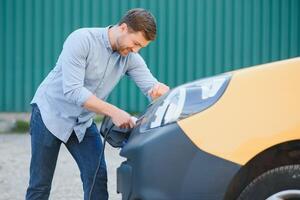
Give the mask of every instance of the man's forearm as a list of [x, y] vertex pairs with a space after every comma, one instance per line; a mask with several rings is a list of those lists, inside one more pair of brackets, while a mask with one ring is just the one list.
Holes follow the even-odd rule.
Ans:
[[133, 128], [135, 124], [130, 115], [126, 112], [120, 109], [115, 106], [104, 101], [98, 98], [94, 95], [92, 95], [87, 99], [83, 105], [84, 107], [85, 108], [89, 110], [98, 114], [103, 114], [108, 116], [112, 118], [113, 123], [117, 126], [121, 128]]
[[87, 100], [83, 105], [83, 107], [89, 110], [98, 114], [104, 114], [102, 115], [112, 116], [114, 112], [115, 113], [117, 112], [118, 108], [113, 105], [106, 102], [98, 98], [94, 95], [93, 95], [87, 99]]

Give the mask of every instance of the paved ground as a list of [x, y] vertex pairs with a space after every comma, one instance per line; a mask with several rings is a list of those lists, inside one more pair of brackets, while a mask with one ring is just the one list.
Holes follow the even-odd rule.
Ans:
[[[0, 200], [18, 200], [24, 199], [26, 188], [28, 183], [30, 155], [30, 136], [27, 134], [0, 134]], [[53, 181], [51, 194], [50, 195], [50, 199], [57, 200], [83, 200], [83, 193], [78, 168], [66, 148], [62, 145]], [[121, 200], [121, 195], [116, 193], [116, 169], [124, 159], [119, 156], [119, 150], [106, 145], [106, 149], [105, 153], [108, 170], [108, 184], [110, 199], [113, 200]]]

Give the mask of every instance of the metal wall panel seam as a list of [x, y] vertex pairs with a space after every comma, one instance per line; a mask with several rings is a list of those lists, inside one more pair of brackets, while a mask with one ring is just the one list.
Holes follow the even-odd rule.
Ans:
[[14, 6], [14, 1], [8, 1], [6, 5], [6, 26], [5, 30], [6, 46], [6, 50], [5, 69], [6, 67], [5, 74], [5, 111], [12, 110], [14, 109], [12, 105], [14, 82], [13, 78], [14, 66], [14, 56], [13, 58], [14, 51], [13, 46], [14, 48], [14, 36], [15, 32], [14, 27], [12, 22], [14, 21], [14, 16], [13, 18], [14, 12], [13, 8]]
[[16, 10], [14, 14], [16, 19], [14, 24], [15, 28], [15, 36], [14, 40], [15, 40], [14, 46], [15, 52], [14, 60], [15, 62], [14, 66], [15, 64], [14, 70], [15, 68], [14, 75], [14, 87], [12, 92], [14, 97], [12, 99], [14, 110], [19, 111], [23, 110], [22, 109], [22, 105], [21, 104], [23, 100], [24, 87], [23, 78], [24, 80], [23, 71], [23, 62], [24, 64], [23, 57], [24, 59], [23, 50], [23, 46], [24, 41], [22, 38], [22, 33], [24, 29], [23, 27], [24, 21], [24, 17], [22, 1], [16, 1]]
[[33, 66], [32, 61], [32, 52], [31, 54], [32, 48], [32, 2], [27, 2], [24, 7], [24, 14], [25, 12], [24, 19], [24, 35], [23, 39], [25, 43], [24, 44], [24, 65], [23, 65], [25, 69], [24, 74], [24, 92], [23, 107], [23, 111], [29, 111], [29, 110], [25, 103], [30, 102], [32, 95], [32, 71]]
[[281, 14], [281, 22], [279, 23], [282, 27], [280, 29], [281, 38], [280, 39], [280, 55], [281, 59], [287, 57], [288, 53], [288, 43], [283, 40], [285, 39], [289, 40], [289, 37], [287, 33], [289, 30], [289, 23], [288, 17], [290, 12], [289, 11], [289, 7], [288, 5], [290, 1], [287, 1], [284, 5], [282, 1], [280, 2]]
[[191, 13], [187, 14], [189, 10], [193, 9], [191, 7], [193, 3], [193, 0], [191, 0], [186, 2], [185, 11], [185, 16], [187, 16], [184, 25], [185, 23], [185, 38], [186, 36], [185, 48], [184, 53], [185, 51], [185, 57], [183, 69], [184, 73], [184, 80], [192, 80], [193, 72], [191, 69], [192, 69], [192, 65], [191, 63], [193, 58], [191, 58], [192, 52], [192, 48], [193, 42], [192, 42], [194, 39], [192, 33], [194, 32], [192, 31], [193, 27], [192, 26], [194, 17], [194, 13]]
[[3, 111], [5, 99], [4, 101], [5, 95], [5, 79], [4, 81], [5, 73], [5, 66], [6, 60], [5, 62], [6, 53], [5, 48], [6, 50], [5, 32], [6, 28], [5, 25], [5, 18], [6, 14], [5, 10], [6, 6], [5, 0], [0, 8], [1, 11], [0, 16], [1, 16], [0, 21], [0, 38], [1, 42], [0, 57], [0, 109]]
[[220, 73], [222, 70], [222, 64], [224, 63], [223, 58], [223, 46], [224, 42], [222, 39], [222, 35], [225, 35], [221, 33], [223, 21], [221, 20], [224, 19], [222, 8], [224, 7], [222, 1], [217, 4], [215, 4], [215, 18], [214, 27], [215, 37], [214, 42], [215, 40], [214, 49], [214, 53], [215, 59], [213, 59], [214, 61], [214, 73]]
[[175, 14], [175, 12], [174, 12], [176, 8], [175, 3], [170, 3], [170, 1], [168, 1], [168, 5], [169, 11], [168, 10], [169, 15], [167, 16], [168, 20], [168, 24], [167, 24], [169, 36], [168, 34], [168, 41], [167, 46], [168, 52], [167, 61], [168, 59], [167, 66], [169, 66], [168, 71], [168, 82], [171, 87], [174, 87], [175, 85], [174, 75], [176, 61], [175, 63], [176, 54], [175, 56], [176, 43], [175, 45], [176, 32], [175, 28], [176, 26], [175, 21], [173, 17]]
[[[298, 32], [297, 25], [297, 18], [299, 21], [300, 16], [298, 16], [296, 15], [300, 13], [298, 12], [297, 11], [297, 2], [300, 2], [296, 0], [293, 0], [291, 4], [290, 5], [290, 11], [291, 9], [290, 16], [290, 22], [291, 20], [290, 27], [290, 37], [289, 44], [290, 50], [289, 48], [290, 54], [288, 54], [292, 57], [295, 57], [293, 56], [297, 55], [297, 46], [300, 46], [299, 43], [300, 42], [294, 42], [297, 41], [297, 30]], [[298, 34], [300, 34], [299, 32]], [[300, 3], [299, 4], [300, 6]]]

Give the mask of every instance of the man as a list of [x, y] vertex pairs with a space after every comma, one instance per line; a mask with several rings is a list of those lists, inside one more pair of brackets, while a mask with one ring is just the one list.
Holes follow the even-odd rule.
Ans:
[[137, 52], [156, 38], [156, 24], [153, 15], [144, 9], [134, 9], [127, 12], [117, 25], [104, 28], [85, 28], [77, 30], [70, 34], [64, 44], [63, 49], [54, 68], [40, 85], [31, 103], [33, 107], [30, 126], [32, 157], [31, 157], [29, 186], [27, 190], [26, 199], [48, 199], [52, 180], [61, 143], [64, 143], [79, 167], [84, 191], [84, 199], [108, 199], [107, 186], [107, 177], [105, 161], [102, 162], [94, 184], [93, 191], [90, 196], [91, 187], [99, 160], [102, 144], [97, 128], [92, 119], [95, 113], [107, 115], [111, 117], [114, 124], [122, 128], [131, 128], [135, 125], [130, 115], [124, 111], [104, 101], [120, 79], [125, 74], [131, 77], [142, 91], [148, 98], [155, 99], [169, 90], [168, 86], [158, 82], [151, 74], [142, 58]]

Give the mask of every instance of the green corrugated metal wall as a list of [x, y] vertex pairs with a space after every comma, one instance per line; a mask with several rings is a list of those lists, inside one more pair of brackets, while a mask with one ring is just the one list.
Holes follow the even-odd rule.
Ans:
[[[63, 42], [69, 33], [80, 27], [103, 26], [116, 23], [126, 10], [135, 7], [142, 7], [148, 9], [156, 16], [158, 25], [158, 39], [147, 48], [140, 51], [155, 76], [172, 87], [182, 83], [221, 72], [262, 63], [300, 56], [300, 0], [153, 0], [149, 1], [127, 0], [41, 0], [0, 0], [0, 40], [1, 44], [0, 53], [0, 111], [28, 111], [30, 101], [38, 85], [53, 67], [61, 50]], [[144, 111], [147, 101], [132, 82], [125, 78], [113, 92], [110, 98], [111, 102], [129, 111]]]

